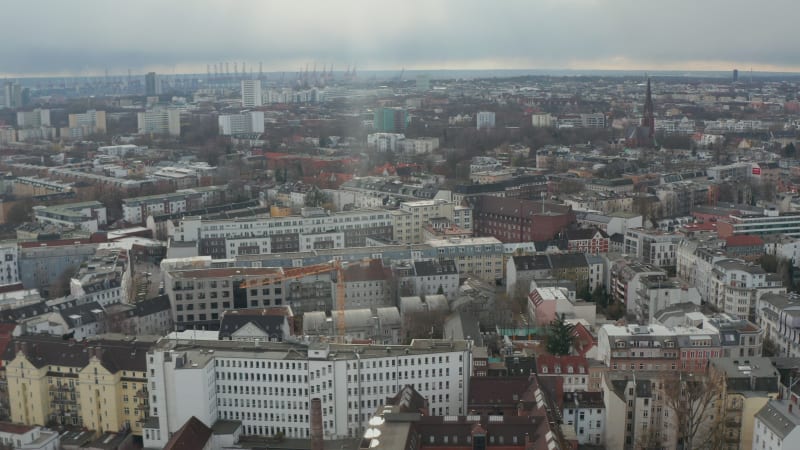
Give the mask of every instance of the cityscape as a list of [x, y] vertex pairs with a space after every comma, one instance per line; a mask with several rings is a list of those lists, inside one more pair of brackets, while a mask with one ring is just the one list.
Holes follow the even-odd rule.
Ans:
[[[445, 0], [439, 5], [395, 5], [396, 23], [372, 24], [387, 2], [310, 2], [320, 15], [301, 24], [302, 6], [201, 0], [194, 10], [178, 0], [163, 4], [165, 17], [152, 18], [152, 34], [135, 43], [123, 23], [117, 35], [100, 23], [113, 16], [141, 17], [127, 4], [115, 13], [97, 1], [85, 6], [87, 30], [75, 32], [74, 43], [59, 43], [53, 17], [43, 18], [41, 35], [0, 51], [6, 62], [0, 72], [0, 450], [253, 450], [800, 450], [800, 70], [782, 33], [748, 40], [713, 23], [704, 37], [695, 17], [677, 25], [669, 47], [655, 37], [694, 5], [652, 6], [652, 32], [634, 44], [598, 23], [632, 17], [614, 2], [510, 3], [504, 8]], [[559, 24], [595, 24], [596, 49], [584, 49], [585, 28], [542, 49], [518, 43], [516, 12], [551, 21], [529, 34], [542, 41]], [[154, 47], [170, 20], [198, 25], [162, 49]], [[251, 31], [253, 13], [287, 17], [267, 30]], [[795, 11], [795, 4], [774, 0], [764, 6], [766, 12]], [[482, 27], [483, 36], [466, 35], [457, 23]], [[714, 33], [739, 43], [736, 56]], [[8, 43], [23, 24], [9, 24]], [[728, 4], [712, 0], [701, 11]], [[731, 10], [729, 21], [748, 19]]]

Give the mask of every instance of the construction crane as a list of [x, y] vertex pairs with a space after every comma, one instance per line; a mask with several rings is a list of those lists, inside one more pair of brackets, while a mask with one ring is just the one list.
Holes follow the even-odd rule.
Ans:
[[246, 289], [255, 288], [280, 283], [284, 281], [298, 279], [310, 276], [333, 272], [332, 280], [335, 285], [335, 297], [337, 320], [337, 333], [340, 339], [344, 339], [346, 331], [345, 318], [345, 290], [344, 272], [340, 260], [334, 260], [326, 263], [294, 268], [286, 268], [282, 272], [276, 271], [272, 273], [244, 280], [240, 287]]

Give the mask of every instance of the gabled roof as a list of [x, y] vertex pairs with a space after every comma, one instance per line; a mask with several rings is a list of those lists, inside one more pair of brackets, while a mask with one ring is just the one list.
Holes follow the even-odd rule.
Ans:
[[549, 258], [545, 255], [518, 255], [512, 257], [515, 267], [517, 271], [536, 270], [549, 270], [551, 267]]
[[[219, 339], [225, 339], [229, 338], [237, 331], [248, 324], [251, 324], [264, 332], [265, 335], [275, 335], [282, 339], [283, 337], [283, 326], [286, 321], [287, 314], [279, 311], [270, 311], [274, 308], [264, 308], [262, 309], [225, 311], [221, 320], [219, 334]], [[242, 311], [250, 311], [249, 312], [240, 313]]]
[[733, 235], [726, 238], [726, 247], [749, 246], [764, 246], [764, 241], [760, 237], [752, 235]]
[[202, 449], [208, 442], [212, 435], [212, 429], [207, 426], [201, 421], [192, 415], [183, 426], [174, 433], [163, 449], [166, 450], [195, 450]]
[[98, 322], [101, 318], [104, 310], [98, 302], [94, 301], [91, 302], [62, 309], [58, 311], [58, 312], [69, 327], [71, 329], [91, 323]]
[[14, 359], [18, 350], [26, 353], [28, 362], [39, 368], [49, 365], [82, 368], [88, 364], [91, 358], [99, 353], [101, 365], [114, 374], [120, 370], [143, 372], [147, 371], [146, 354], [153, 342], [142, 340], [130, 341], [103, 339], [92, 340], [77, 342], [56, 337], [43, 335], [34, 335], [14, 338], [1, 358], [5, 361], [10, 361]]

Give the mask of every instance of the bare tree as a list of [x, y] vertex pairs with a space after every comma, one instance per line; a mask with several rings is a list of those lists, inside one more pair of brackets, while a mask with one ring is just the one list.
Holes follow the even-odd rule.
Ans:
[[678, 443], [682, 443], [681, 448], [685, 450], [714, 450], [724, 448], [724, 429], [722, 406], [724, 402], [725, 379], [721, 374], [703, 373], [705, 374], [681, 373], [677, 375], [665, 377], [663, 384], [665, 402], [666, 406], [672, 410], [675, 420]]

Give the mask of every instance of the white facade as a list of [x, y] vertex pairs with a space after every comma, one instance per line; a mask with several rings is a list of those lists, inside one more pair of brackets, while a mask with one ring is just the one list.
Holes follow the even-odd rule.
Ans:
[[16, 242], [0, 242], [0, 285], [15, 284], [20, 282], [18, 263], [19, 252], [18, 251], [18, 246]]
[[785, 400], [770, 400], [755, 416], [752, 446], [752, 450], [796, 450], [800, 441], [800, 415], [795, 404], [791, 404]]
[[405, 139], [403, 143], [403, 149], [405, 153], [416, 154], [425, 154], [433, 152], [439, 148], [440, 143], [438, 138], [428, 137], [421, 137], [423, 138], [409, 139]]
[[482, 111], [477, 113], [476, 118], [476, 125], [477, 129], [490, 129], [495, 127], [495, 112], [490, 112]]
[[242, 106], [246, 108], [251, 107], [258, 107], [263, 105], [261, 81], [259, 80], [241, 80], [241, 98]]
[[367, 136], [367, 145], [379, 152], [388, 152], [386, 151], [396, 152], [404, 149], [405, 135], [401, 133], [372, 133]]
[[290, 439], [309, 439], [309, 412], [311, 399], [320, 398], [322, 402], [324, 440], [361, 437], [367, 421], [386, 397], [395, 395], [404, 385], [410, 384], [428, 399], [432, 414], [445, 415], [465, 414], [471, 361], [470, 345], [464, 341], [415, 341], [409, 346], [384, 346], [265, 343], [244, 349], [240, 343], [229, 341], [172, 341], [164, 340], [148, 356], [148, 371], [151, 388], [150, 416], [158, 418], [159, 428], [145, 429], [145, 447], [160, 446], [193, 414], [209, 426], [219, 419], [242, 421], [244, 435], [274, 436], [279, 433]]
[[34, 128], [47, 127], [51, 126], [50, 113], [50, 109], [38, 109], [38, 108], [31, 111], [21, 111], [17, 112], [17, 124], [18, 128]]
[[180, 110], [176, 109], [166, 109], [160, 108], [137, 113], [138, 129], [138, 134], [160, 134], [174, 136], [180, 136], [181, 129]]
[[423, 228], [432, 218], [444, 218], [448, 219], [458, 226], [468, 231], [472, 231], [472, 209], [456, 205], [455, 203], [439, 199], [402, 202], [400, 208], [392, 213], [394, 240], [405, 243], [423, 243]]
[[219, 129], [221, 135], [232, 135], [254, 133], [264, 133], [264, 115], [263, 111], [247, 111], [239, 114], [230, 114], [220, 115], [218, 118]]
[[61, 445], [60, 436], [58, 432], [42, 428], [38, 426], [27, 427], [24, 425], [16, 425], [0, 423], [0, 445], [17, 450], [61, 450]]

